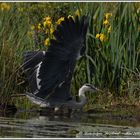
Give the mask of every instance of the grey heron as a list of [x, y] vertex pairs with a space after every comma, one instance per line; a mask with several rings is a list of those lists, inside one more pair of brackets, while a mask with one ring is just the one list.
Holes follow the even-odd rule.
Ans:
[[56, 39], [51, 39], [50, 44], [48, 47], [47, 51], [37, 51], [25, 52], [24, 55], [24, 70], [28, 80], [31, 88], [31, 92], [26, 92], [27, 97], [34, 103], [42, 107], [58, 108], [65, 107], [73, 109], [77, 109], [81, 108], [85, 105], [87, 101], [86, 100], [85, 92], [90, 91], [94, 91], [99, 90], [90, 84], [84, 84], [79, 90], [79, 92], [80, 102], [77, 102], [72, 96], [70, 92], [70, 89], [72, 77], [76, 63], [79, 57], [83, 55], [85, 48], [86, 35], [88, 27], [88, 17], [84, 16], [83, 15], [80, 19], [77, 15], [74, 20], [72, 17], [68, 18], [66, 17], [56, 29], [53, 34], [55, 38]]

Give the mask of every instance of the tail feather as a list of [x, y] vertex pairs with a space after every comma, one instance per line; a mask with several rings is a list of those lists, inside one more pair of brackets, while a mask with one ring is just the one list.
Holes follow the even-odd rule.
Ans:
[[38, 105], [41, 107], [49, 107], [49, 103], [45, 100], [34, 95], [34, 94], [27, 92], [26, 91], [26, 95], [29, 100]]

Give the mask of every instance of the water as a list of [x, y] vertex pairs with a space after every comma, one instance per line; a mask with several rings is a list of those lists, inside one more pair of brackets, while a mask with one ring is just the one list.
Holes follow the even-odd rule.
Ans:
[[121, 138], [140, 138], [140, 120], [136, 118], [123, 116], [116, 116], [112, 117], [109, 113], [76, 113], [72, 116], [54, 115], [43, 115], [38, 112], [31, 110], [27, 111], [19, 111], [15, 114], [11, 116], [6, 116], [8, 117], [2, 116], [0, 118], [0, 137], [3, 138], [68, 138], [95, 138], [97, 137], [102, 138], [100, 137], [109, 138], [107, 137], [114, 138], [112, 137]]

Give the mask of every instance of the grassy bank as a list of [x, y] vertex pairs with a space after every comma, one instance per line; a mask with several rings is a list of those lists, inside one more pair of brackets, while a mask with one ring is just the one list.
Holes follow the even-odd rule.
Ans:
[[22, 69], [22, 55], [24, 51], [33, 50], [47, 50], [47, 45], [48, 47], [50, 37], [52, 37], [52, 31], [54, 30], [58, 20], [64, 16], [87, 15], [89, 16], [90, 24], [86, 42], [87, 46], [86, 51], [86, 57], [82, 58], [77, 64], [72, 82], [72, 93], [76, 95], [80, 86], [85, 83], [91, 83], [104, 91], [104, 94], [98, 93], [88, 95], [89, 102], [88, 106], [92, 107], [95, 103], [109, 105], [118, 102], [125, 102], [131, 104], [139, 104], [140, 100], [140, 45], [140, 4], [138, 3], [67, 3], [0, 3], [0, 103], [3, 104], [11, 102], [19, 106], [30, 106], [28, 100], [24, 97], [18, 97], [28, 89]]

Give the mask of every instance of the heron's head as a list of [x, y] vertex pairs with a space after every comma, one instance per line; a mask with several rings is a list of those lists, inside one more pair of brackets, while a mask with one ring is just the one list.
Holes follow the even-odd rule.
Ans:
[[93, 85], [89, 84], [85, 84], [79, 89], [79, 93], [81, 93], [89, 91], [94, 92], [98, 91], [99, 92], [103, 92], [103, 91], [97, 88]]
[[94, 85], [90, 84], [84, 84], [84, 88], [88, 90], [89, 91], [97, 91], [98, 90]]

